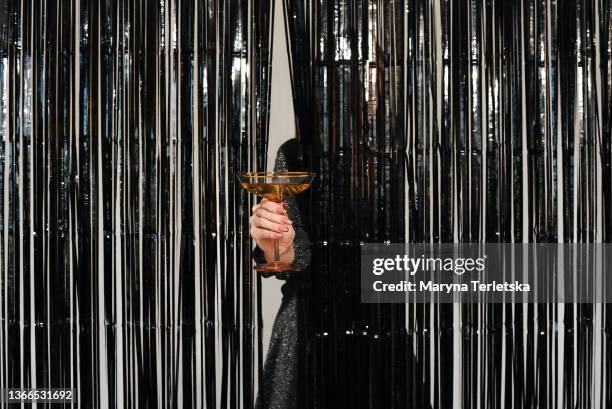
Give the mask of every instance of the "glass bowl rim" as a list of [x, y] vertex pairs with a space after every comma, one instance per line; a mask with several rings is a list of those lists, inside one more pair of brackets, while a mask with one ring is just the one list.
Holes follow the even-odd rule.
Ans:
[[261, 178], [263, 179], [272, 177], [279, 178], [301, 178], [305, 177], [314, 176], [315, 174], [314, 172], [302, 171], [293, 171], [291, 172], [252, 172], [240, 173], [239, 176], [241, 178], [253, 178], [251, 179]]

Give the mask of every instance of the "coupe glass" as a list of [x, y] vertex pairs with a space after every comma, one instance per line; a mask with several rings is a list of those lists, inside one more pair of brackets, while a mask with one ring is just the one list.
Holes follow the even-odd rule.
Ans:
[[[286, 172], [282, 173], [270, 172], [254, 172], [241, 174], [238, 178], [242, 187], [249, 192], [277, 203], [282, 203], [289, 197], [301, 193], [310, 187], [315, 174], [311, 172]], [[255, 270], [261, 272], [280, 272], [299, 271], [304, 269], [304, 267], [293, 263], [284, 263], [279, 260], [279, 241], [275, 239], [274, 260], [271, 262], [254, 266]]]

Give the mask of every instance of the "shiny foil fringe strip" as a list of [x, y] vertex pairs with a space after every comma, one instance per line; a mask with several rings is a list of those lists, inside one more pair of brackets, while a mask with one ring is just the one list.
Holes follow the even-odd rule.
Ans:
[[75, 387], [76, 407], [170, 408], [252, 408], [261, 358], [255, 302], [258, 289], [251, 270], [248, 216], [253, 200], [236, 183], [237, 172], [265, 168], [269, 105], [272, 9], [269, 2], [251, 0], [159, 1], [1, 1], [0, 7], [0, 387]]
[[307, 343], [305, 408], [373, 408], [612, 408], [612, 377], [610, 329], [612, 312], [609, 304], [487, 305], [362, 305], [359, 301], [359, 242], [612, 242], [612, 4], [609, 0], [431, 1], [407, 0], [284, 0], [297, 126], [309, 165], [319, 175], [309, 194], [312, 239], [316, 244], [313, 254], [312, 288], [309, 299], [311, 328]]

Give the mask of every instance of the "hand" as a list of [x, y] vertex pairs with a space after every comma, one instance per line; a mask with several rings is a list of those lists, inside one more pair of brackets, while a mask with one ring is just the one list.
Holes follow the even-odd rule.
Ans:
[[275, 240], [279, 239], [279, 254], [281, 259], [284, 259], [283, 255], [292, 252], [293, 248], [292, 244], [295, 237], [295, 231], [284, 207], [282, 204], [273, 202], [267, 199], [263, 199], [259, 204], [255, 205], [252, 209], [252, 215], [250, 219], [250, 233], [257, 245], [264, 253], [268, 261], [274, 260], [274, 254]]

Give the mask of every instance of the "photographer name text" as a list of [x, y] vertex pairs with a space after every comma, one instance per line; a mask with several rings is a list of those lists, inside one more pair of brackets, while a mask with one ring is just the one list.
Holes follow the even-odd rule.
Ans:
[[499, 282], [493, 281], [489, 283], [485, 283], [477, 280], [471, 281], [468, 283], [455, 283], [451, 284], [445, 283], [438, 283], [431, 281], [421, 281], [417, 283], [404, 280], [396, 283], [385, 283], [381, 281], [373, 281], [373, 290], [377, 292], [392, 292], [396, 291], [405, 292], [437, 292], [449, 294], [455, 292], [531, 292], [530, 284], [517, 281], [509, 282]]

